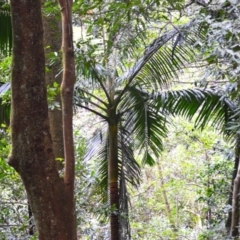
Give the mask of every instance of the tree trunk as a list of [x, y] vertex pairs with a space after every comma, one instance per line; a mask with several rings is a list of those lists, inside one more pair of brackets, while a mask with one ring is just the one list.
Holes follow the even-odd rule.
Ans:
[[110, 203], [111, 211], [110, 222], [111, 240], [118, 240], [119, 238], [119, 203], [118, 182], [118, 132], [117, 117], [114, 110], [113, 112], [112, 110], [109, 117], [110, 121], [109, 126], [109, 150], [108, 171], [108, 183], [109, 187]]
[[12, 89], [11, 128], [12, 148], [11, 156], [9, 158], [9, 164], [14, 167], [21, 177], [25, 186], [36, 224], [38, 232], [38, 239], [43, 240], [63, 240], [76, 239], [76, 229], [72, 221], [74, 210], [69, 201], [64, 181], [60, 177], [56, 168], [55, 156], [53, 151], [48, 118], [48, 110], [46, 94], [45, 77], [45, 68], [43, 38], [43, 31], [41, 15], [41, 1], [37, 0], [33, 1], [29, 0], [21, 1], [15, 0], [11, 0], [11, 4], [13, 31], [13, 56], [12, 79], [11, 87]]
[[[47, 56], [48, 53], [55, 52], [59, 53], [61, 46], [62, 25], [61, 24], [60, 13], [58, 14], [43, 14], [44, 43], [45, 49], [45, 59], [47, 64], [48, 70], [45, 77], [46, 84], [52, 87], [54, 82], [55, 82], [60, 86], [62, 82], [62, 75], [60, 72], [62, 67], [60, 58], [50, 65], [48, 64], [49, 60]], [[62, 117], [62, 112], [61, 99], [60, 92], [58, 92], [54, 100], [56, 102], [60, 104], [60, 108], [48, 109], [48, 113], [50, 126], [50, 130], [53, 144], [53, 148], [55, 155], [56, 160], [57, 158], [57, 166], [58, 170], [64, 169], [63, 168], [64, 151], [63, 140]], [[45, 0], [42, 2], [46, 2]]]
[[[239, 143], [236, 148], [235, 154], [235, 158], [234, 169], [232, 175], [232, 179], [230, 191], [229, 196], [227, 203], [228, 205], [232, 206], [233, 190], [234, 184], [234, 180], [236, 177], [239, 165], [239, 147], [240, 149]], [[226, 221], [226, 224], [225, 225], [228, 233], [230, 232], [231, 226], [232, 215], [232, 211], [231, 209], [228, 213], [228, 217]]]
[[[69, 220], [71, 226], [76, 226], [75, 202], [74, 197], [75, 164], [74, 148], [73, 133], [73, 96], [75, 80], [75, 68], [74, 51], [73, 42], [72, 19], [72, 0], [58, 0], [61, 8], [62, 26], [62, 43], [63, 65], [63, 77], [61, 87], [62, 111], [63, 134], [64, 144], [64, 158], [65, 162], [64, 175], [65, 191], [67, 198], [69, 209], [71, 209], [71, 215]], [[72, 230], [70, 239], [73, 240], [77, 239], [76, 228], [77, 227], [73, 227]]]
[[231, 223], [230, 235], [233, 237], [235, 237], [239, 235], [239, 229], [238, 231], [239, 221], [239, 199], [240, 181], [240, 174], [239, 155], [239, 142], [238, 140], [235, 159], [235, 168], [237, 164], [238, 166], [236, 176], [233, 182], [232, 202]]

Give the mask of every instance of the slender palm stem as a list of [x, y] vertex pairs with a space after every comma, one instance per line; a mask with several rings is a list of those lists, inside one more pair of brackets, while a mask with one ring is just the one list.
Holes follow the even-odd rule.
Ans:
[[118, 240], [119, 238], [119, 215], [118, 217], [119, 211], [118, 213], [119, 207], [119, 203], [118, 182], [118, 126], [117, 117], [116, 113], [114, 109], [110, 109], [109, 118], [110, 122], [109, 123], [109, 146], [108, 167], [108, 182], [111, 212], [110, 220], [111, 232], [111, 240]]

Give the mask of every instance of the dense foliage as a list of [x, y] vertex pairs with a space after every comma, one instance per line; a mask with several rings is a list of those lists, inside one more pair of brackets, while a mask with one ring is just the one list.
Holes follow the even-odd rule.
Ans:
[[[231, 210], [232, 186], [235, 156], [239, 139], [239, 59], [239, 16], [240, 4], [236, 1], [197, 1], [193, 2], [177, 1], [88, 1], [76, 0], [73, 5], [73, 14], [75, 33], [76, 82], [75, 86], [74, 105], [76, 111], [75, 128], [76, 185], [75, 193], [78, 230], [83, 239], [108, 239], [110, 235], [109, 226], [109, 216], [119, 215], [120, 229], [123, 239], [224, 239], [229, 233], [225, 228], [225, 223]], [[10, 146], [7, 127], [2, 125], [0, 147], [0, 176], [1, 202], [0, 226], [3, 237], [37, 237], [32, 214], [21, 182], [15, 171], [7, 165], [6, 161]], [[112, 122], [118, 127], [117, 168], [118, 195], [120, 212], [109, 200], [108, 170], [109, 136]], [[1, 74], [0, 82], [9, 82], [11, 57], [6, 56], [10, 48], [11, 36], [4, 27], [4, 34], [0, 38], [1, 57], [0, 68]], [[48, 87], [49, 108], [53, 109], [60, 106], [53, 101], [60, 86]], [[2, 27], [1, 17], [8, 21], [9, 11], [7, 4], [0, 1], [0, 30]], [[48, 15], [59, 10], [52, 2], [46, 2], [44, 10]], [[57, 61], [61, 53], [48, 53], [49, 62]], [[11, 26], [7, 21], [4, 26]], [[192, 86], [188, 90], [185, 86]], [[228, 138], [223, 139], [221, 134]], [[193, 120], [188, 122], [185, 118]]]

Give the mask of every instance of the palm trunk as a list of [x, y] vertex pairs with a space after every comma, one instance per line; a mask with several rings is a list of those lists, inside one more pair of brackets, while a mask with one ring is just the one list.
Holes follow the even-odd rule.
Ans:
[[117, 119], [116, 115], [114, 111], [110, 114], [109, 133], [109, 149], [108, 170], [108, 181], [109, 189], [110, 203], [111, 211], [110, 222], [111, 240], [118, 240], [119, 238], [119, 211], [118, 213], [119, 207], [119, 202], [118, 181], [118, 130]]

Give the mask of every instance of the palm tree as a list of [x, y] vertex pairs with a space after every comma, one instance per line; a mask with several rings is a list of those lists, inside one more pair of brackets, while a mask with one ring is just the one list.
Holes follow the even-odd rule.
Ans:
[[179, 114], [191, 118], [194, 114], [199, 113], [195, 124], [203, 128], [212, 116], [214, 122], [224, 126], [234, 109], [231, 102], [216, 91], [204, 89], [199, 89], [180, 91], [162, 91], [169, 86], [171, 80], [190, 62], [194, 59], [194, 50], [192, 46], [197, 42], [198, 38], [202, 38], [201, 31], [192, 22], [184, 26], [166, 33], [152, 42], [147, 48], [142, 58], [127, 72], [113, 78], [106, 76], [106, 68], [86, 58], [83, 60], [85, 67], [82, 74], [92, 79], [96, 85], [103, 91], [105, 98], [100, 98], [84, 88], [80, 84], [76, 86], [75, 97], [75, 102], [78, 106], [91, 111], [101, 117], [106, 124], [106, 130], [102, 129], [95, 137], [93, 141], [95, 146], [87, 155], [88, 159], [94, 157], [99, 159], [99, 172], [101, 180], [97, 186], [104, 195], [102, 199], [106, 200], [107, 191], [109, 191], [109, 200], [111, 212], [111, 239], [119, 239], [119, 229], [127, 235], [130, 235], [127, 215], [128, 207], [127, 183], [137, 187], [140, 180], [140, 166], [136, 158], [135, 150], [139, 150], [139, 156], [145, 164], [153, 165], [162, 150], [162, 140], [167, 134], [167, 125], [169, 121], [169, 116]]
[[[136, 187], [140, 180], [140, 166], [137, 159], [141, 158], [144, 164], [153, 165], [160, 154], [163, 147], [162, 140], [167, 134], [167, 126], [169, 122], [169, 116], [179, 114], [190, 118], [199, 113], [196, 123], [197, 126], [204, 127], [212, 116], [214, 123], [224, 125], [229, 115], [233, 110], [231, 102], [216, 91], [199, 89], [178, 91], [167, 91], [170, 81], [177, 76], [179, 71], [183, 69], [194, 57], [194, 51], [192, 47], [199, 37], [203, 37], [197, 26], [192, 22], [180, 28], [171, 30], [153, 41], [147, 48], [143, 56], [130, 70], [114, 79], [107, 81], [106, 70], [103, 66], [86, 58], [84, 62], [85, 67], [81, 73], [85, 76], [90, 77], [97, 87], [101, 89], [104, 94], [104, 98], [99, 97], [83, 87], [80, 82], [76, 87], [75, 98], [76, 105], [92, 112], [97, 115], [105, 122], [105, 126], [95, 135], [86, 158], [97, 158], [100, 180], [95, 187], [103, 194], [102, 198], [105, 202], [108, 192], [111, 214], [110, 218], [111, 232], [111, 239], [127, 239], [126, 235], [130, 235], [128, 228], [127, 209], [128, 197], [126, 183]], [[184, 41], [178, 41], [180, 36], [184, 36]], [[121, 237], [118, 233], [123, 233], [127, 234]], [[191, 35], [187, 33], [191, 30]]]

